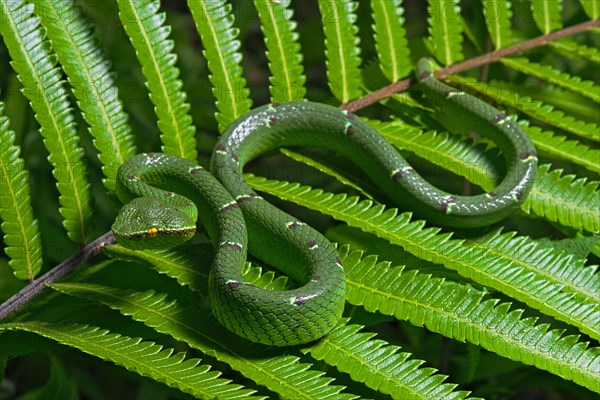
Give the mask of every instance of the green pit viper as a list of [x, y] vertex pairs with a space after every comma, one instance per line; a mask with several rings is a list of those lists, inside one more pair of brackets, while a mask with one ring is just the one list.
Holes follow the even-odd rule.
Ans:
[[[253, 342], [279, 346], [302, 344], [318, 339], [330, 332], [340, 319], [345, 301], [345, 281], [342, 263], [333, 245], [319, 232], [268, 203], [245, 183], [242, 173], [245, 164], [264, 153], [282, 146], [316, 146], [335, 151], [357, 164], [398, 205], [438, 224], [460, 227], [482, 226], [498, 221], [513, 212], [528, 194], [534, 182], [537, 166], [536, 152], [529, 138], [515, 122], [490, 105], [464, 92], [444, 84], [433, 77], [433, 62], [426, 59], [419, 61], [417, 69], [418, 88], [432, 105], [455, 120], [467, 122], [469, 129], [490, 138], [503, 152], [508, 169], [504, 179], [492, 192], [471, 196], [459, 196], [442, 191], [425, 181], [376, 130], [353, 114], [331, 106], [309, 102], [272, 103], [255, 109], [231, 124], [220, 138], [212, 155], [212, 173], [190, 161], [161, 153], [138, 154], [125, 162], [118, 171], [116, 192], [124, 204], [112, 228], [119, 244], [136, 249], [173, 247], [194, 236], [198, 214], [214, 245], [214, 257], [209, 276], [209, 295], [212, 312], [221, 324], [231, 331]], [[247, 251], [255, 257], [277, 268], [302, 285], [298, 289], [283, 291], [264, 290], [244, 281], [242, 271]]]

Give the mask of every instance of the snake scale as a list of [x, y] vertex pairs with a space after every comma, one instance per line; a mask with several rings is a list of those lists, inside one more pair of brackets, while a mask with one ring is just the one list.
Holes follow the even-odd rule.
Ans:
[[[241, 175], [244, 165], [265, 152], [281, 147], [302, 146], [317, 146], [337, 152], [356, 163], [396, 204], [440, 225], [467, 227], [488, 225], [506, 217], [520, 205], [531, 189], [537, 169], [537, 156], [531, 141], [516, 123], [492, 106], [464, 92], [442, 83], [433, 77], [433, 63], [423, 58], [417, 68], [418, 88], [432, 105], [453, 119], [468, 123], [468, 127], [493, 141], [501, 150], [506, 160], [507, 172], [503, 180], [492, 192], [471, 196], [461, 196], [444, 192], [424, 180], [376, 130], [353, 114], [328, 105], [309, 102], [273, 103], [254, 109], [231, 124], [219, 140], [213, 152], [210, 172], [190, 161], [160, 153], [141, 153], [126, 161], [119, 169], [117, 180], [117, 195], [124, 204], [113, 226], [114, 235], [122, 245], [136, 249], [174, 247], [194, 235], [198, 215], [214, 244], [214, 256], [209, 276], [209, 297], [213, 315], [229, 330], [251, 341], [278, 346], [302, 344], [318, 339], [331, 331], [341, 317], [345, 300], [345, 283], [343, 267], [334, 247], [322, 234], [290, 215], [274, 207], [249, 187]], [[243, 280], [242, 271], [247, 252], [275, 267], [301, 284], [300, 288], [284, 291], [263, 290]]]

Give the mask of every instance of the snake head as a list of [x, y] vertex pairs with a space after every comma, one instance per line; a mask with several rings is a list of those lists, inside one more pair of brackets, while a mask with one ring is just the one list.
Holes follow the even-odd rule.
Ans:
[[133, 249], [164, 249], [177, 246], [188, 240], [196, 233], [196, 215], [191, 215], [190, 208], [184, 208], [171, 204], [166, 204], [154, 198], [141, 197], [134, 199], [122, 207], [112, 227], [117, 242], [125, 247]]

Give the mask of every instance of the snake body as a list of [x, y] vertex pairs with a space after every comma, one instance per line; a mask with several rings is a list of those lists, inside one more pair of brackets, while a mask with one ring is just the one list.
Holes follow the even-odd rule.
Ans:
[[[472, 196], [459, 196], [442, 191], [425, 181], [376, 130], [353, 114], [330, 106], [308, 102], [273, 103], [255, 109], [234, 122], [219, 139], [212, 156], [211, 173], [192, 162], [176, 157], [158, 153], [139, 154], [126, 161], [119, 170], [117, 181], [117, 195], [125, 203], [112, 229], [120, 243], [133, 248], [174, 246], [193, 235], [198, 214], [214, 244], [214, 257], [209, 279], [209, 296], [213, 314], [227, 329], [251, 341], [280, 346], [306, 343], [326, 335], [340, 319], [344, 304], [345, 281], [342, 264], [332, 244], [319, 232], [270, 204], [247, 185], [242, 174], [244, 165], [265, 152], [284, 146], [316, 146], [336, 151], [354, 162], [390, 197], [400, 205], [440, 224], [463, 227], [486, 225], [504, 218], [519, 206], [532, 187], [537, 167], [535, 149], [526, 134], [513, 121], [493, 107], [468, 94], [446, 85], [434, 78], [432, 63], [422, 59], [417, 70], [420, 89], [432, 104], [448, 115], [468, 121], [470, 129], [488, 137], [502, 150], [508, 166], [506, 176], [493, 192]], [[258, 288], [243, 280], [241, 273], [247, 252], [276, 268], [303, 285], [295, 290], [271, 291]]]

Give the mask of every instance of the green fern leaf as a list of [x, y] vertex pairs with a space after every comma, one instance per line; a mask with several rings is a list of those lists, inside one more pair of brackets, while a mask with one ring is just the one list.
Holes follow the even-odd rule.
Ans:
[[[556, 110], [551, 106], [534, 99], [526, 95], [522, 95], [523, 91], [519, 88], [505, 82], [494, 81], [488, 84], [478, 82], [474, 80], [453, 75], [450, 79], [460, 85], [467, 87], [469, 91], [481, 94], [483, 96], [488, 96], [491, 92], [495, 101], [514, 108], [534, 118], [584, 138], [596, 141], [600, 141], [600, 127], [595, 124], [576, 119], [569, 115], [565, 115], [562, 111]], [[597, 164], [597, 158], [594, 158], [594, 164]], [[536, 146], [544, 144], [535, 142]]]
[[0, 217], [3, 221], [1, 227], [4, 234], [4, 251], [10, 259], [9, 263], [16, 278], [31, 280], [39, 273], [42, 265], [41, 242], [38, 223], [33, 217], [33, 212], [31, 204], [29, 181], [29, 173], [24, 167], [24, 163], [20, 156], [20, 148], [15, 145], [15, 133], [9, 129], [9, 122], [7, 117], [3, 115], [4, 104], [0, 101]]
[[530, 4], [534, 20], [540, 30], [545, 34], [547, 34], [551, 32], [562, 28], [562, 0], [530, 0], [531, 4]]
[[96, 327], [78, 324], [65, 324], [36, 321], [0, 325], [0, 330], [7, 331], [19, 331], [32, 332], [65, 345], [76, 348], [85, 353], [93, 355], [114, 363], [138, 374], [166, 384], [198, 398], [245, 398], [255, 391], [248, 389], [244, 389], [239, 385], [230, 383], [230, 381], [219, 377], [220, 373], [216, 371], [210, 371], [210, 366], [200, 365], [200, 359], [186, 359], [185, 353], [174, 353], [174, 349], [166, 348], [153, 342], [125, 336]]
[[[548, 279], [563, 285], [563, 288], [579, 296], [583, 299], [588, 299], [600, 303], [600, 274], [596, 274], [597, 266], [591, 267], [585, 267], [585, 260], [551, 247], [545, 247], [538, 242], [532, 241], [525, 237], [516, 237], [516, 232], [501, 233], [501, 230], [497, 230], [478, 240], [483, 245], [492, 253], [501, 257], [505, 254], [513, 254], [514, 266], [519, 266], [527, 269], [533, 266], [537, 268], [535, 272], [544, 276]], [[546, 261], [542, 264], [537, 261], [542, 259]]]
[[[600, 304], [589, 299], [576, 299], [573, 292], [563, 289], [563, 283], [534, 272], [544, 266], [547, 260], [534, 260], [541, 265], [530, 265], [526, 268], [514, 265], [512, 251], [494, 254], [488, 249], [460, 240], [451, 240], [451, 233], [439, 233], [440, 228], [424, 228], [425, 221], [410, 222], [410, 213], [397, 214], [397, 209], [386, 209], [383, 205], [342, 194], [335, 195], [298, 184], [257, 178], [249, 174], [245, 178], [253, 188], [322, 213], [386, 240], [393, 244], [400, 246], [406, 251], [422, 259], [443, 265], [480, 284], [489, 286], [561, 320], [578, 327], [584, 332], [595, 338], [600, 338], [600, 326], [596, 323], [597, 315], [600, 310]], [[521, 244], [514, 242], [513, 247]]]
[[463, 30], [463, 25], [460, 13], [459, 0], [428, 0], [428, 21], [430, 38], [429, 42], [433, 55], [442, 65], [447, 66], [463, 60], [464, 56], [462, 52]]
[[345, 326], [345, 321], [315, 345], [305, 350], [313, 357], [335, 367], [342, 372], [348, 373], [354, 381], [364, 383], [371, 388], [394, 399], [463, 399], [467, 397], [468, 392], [454, 392], [455, 384], [442, 383], [447, 378], [442, 375], [433, 375], [436, 369], [430, 368], [419, 368], [425, 361], [410, 359], [410, 353], [398, 353], [400, 347], [389, 345], [384, 341], [371, 339], [377, 334], [371, 333], [358, 333], [362, 326], [356, 325]]
[[551, 221], [560, 223], [565, 226], [569, 226], [579, 230], [584, 229], [593, 233], [600, 233], [600, 195], [598, 188], [600, 181], [586, 183], [586, 178], [575, 179], [574, 175], [561, 176], [563, 170], [557, 169], [549, 172], [550, 164], [540, 166], [534, 189], [529, 197], [520, 208], [528, 212], [533, 212]]
[[334, 178], [342, 184], [359, 192], [366, 198], [372, 198], [369, 194], [359, 186], [352, 181], [352, 180], [328, 165], [327, 165], [325, 160], [318, 160], [315, 158], [287, 149], [280, 149], [281, 153], [296, 161], [300, 162], [328, 175]]
[[134, 138], [127, 122], [128, 118], [118, 97], [118, 89], [115, 84], [113, 75], [109, 69], [109, 62], [105, 59], [98, 43], [94, 38], [92, 29], [73, 0], [59, 2], [48, 0], [35, 0], [36, 12], [39, 16], [62, 66], [69, 79], [83, 117], [89, 125], [89, 131], [94, 139], [93, 143], [98, 152], [98, 158], [102, 164], [102, 170], [105, 177], [103, 181], [105, 188], [110, 191], [114, 191], [116, 173], [119, 166], [135, 153]]
[[319, 0], [318, 2], [325, 36], [328, 84], [334, 96], [343, 104], [361, 96], [361, 74], [360, 67], [361, 63], [357, 20], [355, 12], [358, 6], [357, 1], [347, 0]]
[[209, 77], [213, 87], [213, 93], [217, 100], [216, 105], [218, 110], [216, 117], [221, 132], [235, 120], [249, 111], [252, 105], [245, 79], [243, 78], [241, 65], [242, 55], [239, 51], [240, 42], [237, 38], [239, 34], [239, 29], [233, 27], [234, 20], [231, 4], [221, 0], [210, 1], [188, 0], [188, 6], [192, 14], [197, 30], [200, 35], [204, 48], [203, 53], [207, 61], [211, 73]]
[[564, 38], [547, 44], [551, 46], [556, 49], [560, 52], [566, 54], [566, 57], [571, 58], [578, 58], [595, 63], [596, 64], [600, 64], [600, 50], [595, 47], [591, 47], [580, 44], [568, 38]]
[[600, 18], [600, 3], [596, 0], [579, 0], [586, 14], [592, 19], [596, 19]]
[[491, 39], [494, 44], [496, 49], [504, 48], [512, 44], [513, 40], [511, 26], [512, 11], [510, 1], [504, 0], [483, 0], [483, 9], [486, 23]]
[[119, 0], [119, 17], [134, 47], [150, 92], [150, 97], [155, 107], [155, 111], [158, 118], [158, 126], [161, 132], [162, 152], [195, 161], [197, 157], [195, 134], [195, 128], [189, 114], [190, 104], [186, 102], [186, 94], [182, 89], [183, 83], [178, 78], [179, 70], [175, 65], [177, 57], [173, 52], [174, 42], [168, 38], [171, 30], [170, 26], [163, 26], [166, 17], [165, 13], [157, 13], [161, 3], [157, 0]]
[[56, 65], [56, 57], [50, 54], [50, 43], [45, 40], [45, 33], [39, 23], [39, 19], [33, 15], [33, 6], [21, 0], [0, 3], [0, 30], [12, 60], [12, 65], [24, 87], [23, 92], [30, 102], [40, 126], [40, 132], [44, 139], [44, 143], [50, 154], [48, 158], [53, 167], [53, 174], [57, 182], [61, 207], [59, 211], [63, 217], [63, 224], [71, 240], [81, 243], [85, 241], [90, 218], [92, 213], [90, 184], [87, 178], [86, 168], [83, 162], [84, 150], [80, 147], [67, 94], [64, 88], [65, 82], [61, 79], [62, 71]]
[[407, 76], [411, 72], [410, 51], [404, 26], [403, 9], [401, 0], [371, 0], [371, 6], [374, 23], [373, 28], [377, 53], [379, 57], [381, 71], [389, 81], [395, 82]]
[[548, 82], [580, 94], [596, 102], [600, 102], [600, 87], [594, 85], [594, 82], [586, 80], [582, 81], [580, 77], [572, 76], [548, 65], [544, 65], [532, 62], [524, 58], [504, 58], [499, 60], [504, 64], [514, 69], [529, 75], [548, 81]]
[[600, 347], [587, 348], [588, 342], [578, 342], [577, 336], [562, 336], [562, 330], [548, 330], [549, 324], [535, 325], [536, 318], [522, 318], [523, 310], [509, 311], [510, 303], [498, 304], [500, 300], [494, 299], [483, 300], [485, 293], [467, 286], [421, 274], [416, 271], [403, 272], [402, 267], [390, 268], [389, 263], [378, 263], [375, 256], [362, 257], [362, 252], [354, 252], [342, 257], [346, 274], [348, 303], [363, 306], [369, 311], [395, 316], [398, 320], [407, 320], [417, 326], [423, 326], [432, 331], [457, 340], [473, 343], [504, 357], [543, 369], [595, 391], [600, 392], [600, 372], [598, 366]]
[[304, 99], [306, 92], [305, 84], [306, 78], [303, 71], [301, 50], [296, 30], [296, 22], [292, 20], [293, 11], [290, 7], [290, 0], [275, 2], [268, 0], [254, 0], [255, 6], [258, 12], [261, 23], [261, 28], [264, 35], [267, 49], [266, 55], [269, 60], [271, 101], [275, 102], [296, 101]]
[[206, 354], [226, 363], [248, 378], [285, 398], [302, 399], [331, 396], [342, 399], [351, 399], [356, 397], [349, 394], [339, 394], [343, 387], [329, 384], [333, 379], [324, 377], [322, 372], [310, 369], [310, 364], [299, 363], [299, 358], [291, 355], [277, 356], [265, 352], [265, 347], [246, 342], [240, 343], [240, 338], [224, 329], [214, 318], [208, 309], [199, 308], [197, 304], [184, 304], [151, 291], [142, 292], [99, 285], [79, 283], [59, 283], [51, 286], [65, 293], [93, 299], [100, 302], [153, 328], [157, 331], [171, 336]]

